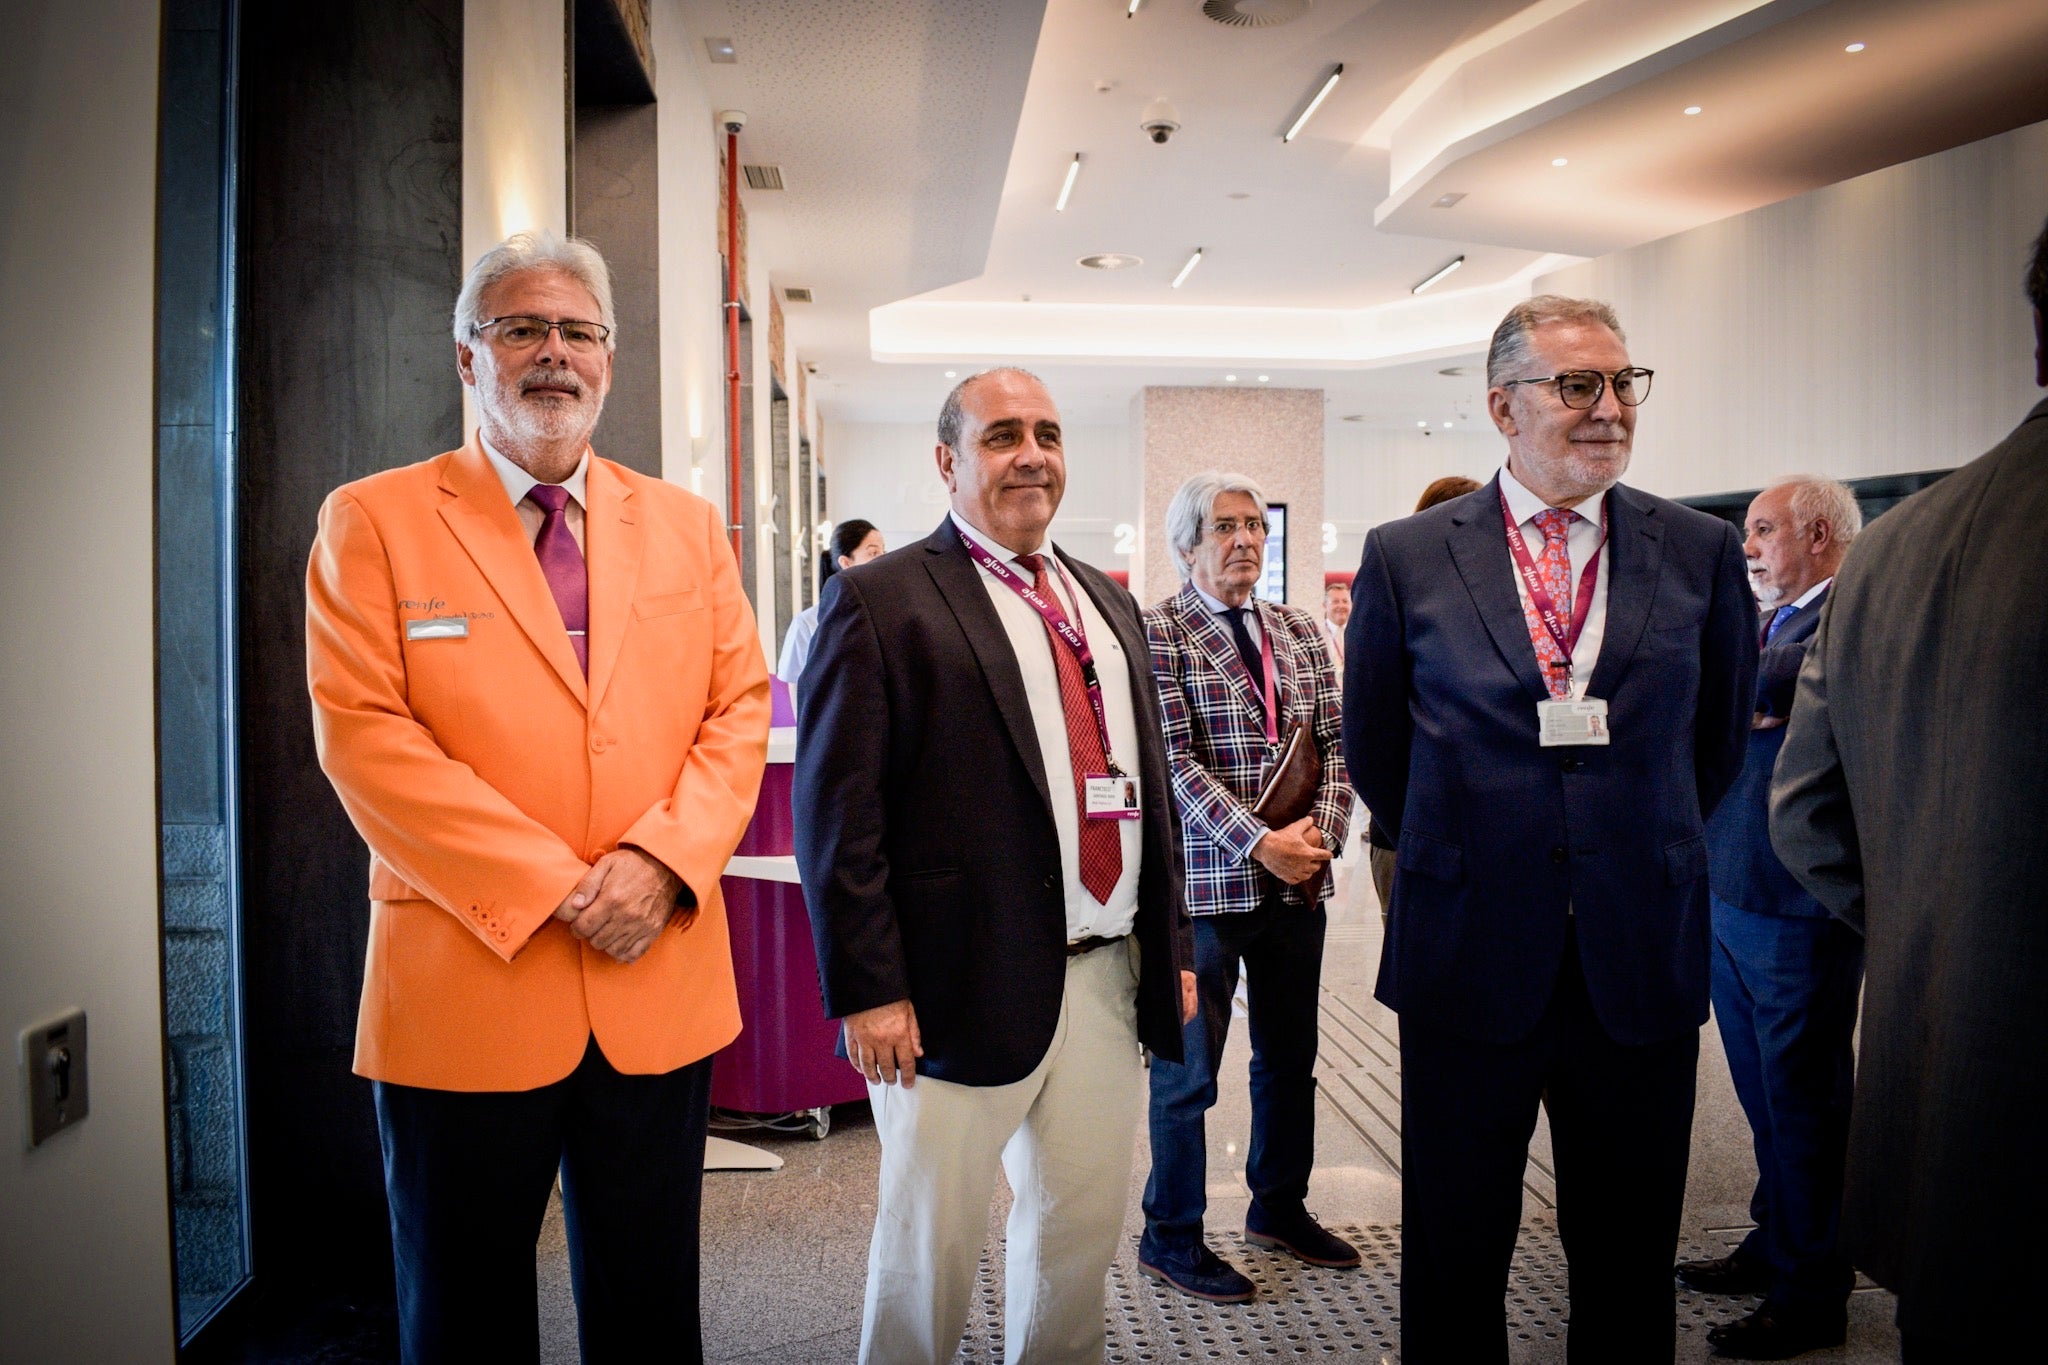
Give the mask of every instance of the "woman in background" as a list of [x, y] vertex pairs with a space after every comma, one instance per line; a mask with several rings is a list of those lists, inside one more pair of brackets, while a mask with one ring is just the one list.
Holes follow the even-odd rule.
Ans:
[[[886, 549], [883, 536], [872, 523], [858, 518], [838, 523], [831, 537], [822, 568], [820, 587], [833, 573], [879, 557]], [[817, 627], [819, 607], [813, 604], [793, 620], [784, 639], [775, 674], [790, 687], [792, 708], [799, 706], [798, 685]]]

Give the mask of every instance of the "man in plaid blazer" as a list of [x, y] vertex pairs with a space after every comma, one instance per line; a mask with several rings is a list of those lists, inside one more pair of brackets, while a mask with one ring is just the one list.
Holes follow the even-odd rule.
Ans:
[[[1314, 1081], [1318, 991], [1329, 881], [1324, 877], [1312, 904], [1299, 888], [1343, 847], [1353, 803], [1342, 754], [1338, 683], [1321, 625], [1307, 611], [1251, 598], [1264, 563], [1266, 498], [1242, 475], [1209, 473], [1192, 478], [1178, 490], [1167, 511], [1167, 530], [1184, 583], [1179, 593], [1146, 611], [1172, 790], [1182, 829], [1200, 1010], [1184, 1029], [1184, 1061], [1152, 1061], [1149, 1121], [1153, 1166], [1143, 1198], [1147, 1224], [1138, 1256], [1143, 1272], [1193, 1297], [1231, 1303], [1253, 1298], [1253, 1284], [1203, 1242], [1206, 1183], [1205, 1115], [1217, 1099], [1217, 1076], [1242, 960], [1249, 985], [1253, 1124], [1246, 1175], [1253, 1198], [1246, 1217], [1246, 1240], [1321, 1267], [1358, 1266], [1356, 1249], [1322, 1228], [1305, 1207], [1314, 1148]], [[1322, 787], [1311, 815], [1283, 828], [1270, 828], [1250, 810], [1287, 736], [1305, 721], [1324, 763]]]

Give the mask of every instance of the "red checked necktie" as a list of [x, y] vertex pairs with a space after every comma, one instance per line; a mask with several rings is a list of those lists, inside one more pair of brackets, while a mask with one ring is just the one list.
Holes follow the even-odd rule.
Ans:
[[526, 496], [546, 514], [533, 546], [582, 670], [588, 675], [588, 589], [586, 560], [566, 522], [565, 509], [571, 495], [560, 485], [536, 484]]
[[[1105, 904], [1123, 872], [1120, 821], [1087, 819], [1084, 780], [1086, 774], [1106, 774], [1109, 768], [1078, 660], [1047, 624], [1045, 629], [1055, 662], [1069, 747], [1071, 774], [1079, 815], [1079, 854], [1081, 882], [1098, 903]], [[1033, 589], [1048, 602], [1058, 603], [1041, 555], [1019, 555], [1015, 561], [1033, 574]]]
[[[1565, 509], [1545, 508], [1532, 519], [1543, 534], [1543, 544], [1537, 559], [1537, 569], [1568, 637], [1573, 605], [1571, 570], [1568, 548], [1568, 530], [1571, 522], [1578, 519], [1578, 514]], [[1524, 611], [1540, 670], [1546, 680], [1552, 699], [1565, 699], [1569, 693], [1569, 670], [1562, 666], [1565, 658], [1532, 602], [1524, 602]]]

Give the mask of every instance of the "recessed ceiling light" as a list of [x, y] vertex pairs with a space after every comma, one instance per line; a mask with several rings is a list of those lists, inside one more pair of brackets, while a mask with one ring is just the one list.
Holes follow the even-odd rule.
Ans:
[[735, 46], [730, 38], [713, 37], [704, 39], [708, 61], [717, 64], [733, 64], [737, 62]]
[[1178, 289], [1203, 258], [1204, 248], [1196, 248], [1171, 283], [1171, 288]]
[[1225, 377], [1226, 382], [1237, 382], [1238, 376], [1234, 374], [1227, 374]]
[[1443, 428], [1448, 429], [1452, 427], [1453, 423], [1449, 421], [1445, 421], [1439, 424]]
[[1128, 253], [1096, 253], [1078, 259], [1077, 263], [1083, 267], [1095, 270], [1117, 270], [1130, 268], [1142, 265], [1142, 258]]
[[1702, 107], [1697, 105], [1692, 105], [1685, 108], [1682, 112], [1688, 116], [1695, 116], [1702, 113]]
[[1553, 167], [1564, 167], [1568, 165], [1568, 159], [1564, 157], [1558, 157], [1553, 159], [1551, 163]]
[[1853, 54], [1863, 52], [1867, 45], [1863, 42], [1859, 41], [1848, 44], [1845, 48], [1845, 52]]
[[1077, 151], [1070, 162], [1055, 205], [1055, 212], [1063, 212], [1066, 207], [1077, 177], [1083, 156]]
[[1418, 420], [1416, 424], [1418, 428], [1427, 429], [1429, 423], [1425, 420]]
[[943, 373], [943, 377], [950, 379], [955, 378], [958, 372], [954, 370], [948, 370]]
[[1440, 196], [1432, 203], [1432, 207], [1439, 208], [1449, 208], [1454, 207], [1466, 196], [1466, 192], [1449, 192]]
[[1265, 383], [1270, 381], [1270, 376], [1268, 375], [1262, 374], [1257, 376], [1258, 382]]
[[1291, 142], [1305, 125], [1334, 88], [1343, 73], [1343, 64], [1339, 63], [1333, 69], [1312, 99], [1283, 136], [1283, 144]]

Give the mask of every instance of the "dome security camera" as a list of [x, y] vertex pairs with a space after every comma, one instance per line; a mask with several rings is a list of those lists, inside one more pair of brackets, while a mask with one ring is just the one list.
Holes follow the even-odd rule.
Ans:
[[1177, 112], [1168, 100], [1162, 97], [1155, 99], [1145, 107], [1139, 127], [1156, 144], [1165, 144], [1181, 126], [1177, 118]]
[[748, 119], [744, 112], [736, 110], [727, 110], [719, 113], [716, 118], [728, 133], [738, 134]]

